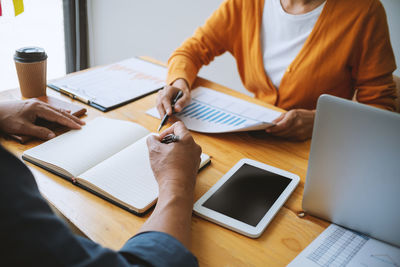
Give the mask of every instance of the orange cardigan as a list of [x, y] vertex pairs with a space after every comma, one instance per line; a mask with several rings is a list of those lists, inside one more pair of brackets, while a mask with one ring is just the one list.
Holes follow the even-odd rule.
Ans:
[[228, 51], [235, 57], [239, 74], [245, 87], [259, 99], [287, 110], [295, 108], [315, 109], [317, 100], [320, 95], [325, 93], [351, 99], [357, 89], [357, 101], [386, 109], [393, 110], [396, 96], [395, 85], [393, 81], [392, 73], [396, 68], [394, 57], [390, 41], [385, 11], [379, 0], [327, 0], [324, 8], [311, 33], [300, 52], [287, 69], [282, 79], [279, 89], [275, 88], [264, 69], [260, 34], [263, 14], [264, 0], [227, 0], [215, 11], [202, 27], [198, 28], [193, 36], [185, 41], [170, 57], [167, 83], [170, 84], [178, 78], [183, 78], [192, 85], [201, 66], [209, 64], [214, 57]]

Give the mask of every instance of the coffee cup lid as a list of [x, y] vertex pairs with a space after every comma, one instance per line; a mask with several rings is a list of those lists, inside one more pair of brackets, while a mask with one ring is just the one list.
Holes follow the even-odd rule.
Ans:
[[47, 55], [43, 48], [37, 47], [22, 47], [24, 48], [17, 49], [14, 56], [14, 59], [19, 62], [32, 62], [41, 61], [47, 59]]

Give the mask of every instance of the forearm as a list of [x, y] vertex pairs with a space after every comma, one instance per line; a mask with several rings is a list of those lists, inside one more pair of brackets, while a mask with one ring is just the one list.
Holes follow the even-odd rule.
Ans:
[[[205, 27], [205, 26], [198, 29], [193, 37], [188, 38], [179, 48], [174, 51], [168, 61], [168, 65], [167, 84], [170, 84], [177, 79], [181, 78], [186, 80], [191, 88], [198, 74], [198, 73], [202, 66], [207, 65], [216, 57], [228, 50], [225, 46], [229, 40], [225, 39], [223, 35], [214, 38], [211, 33], [206, 31], [205, 29], [212, 28], [211, 26]], [[216, 42], [215, 40], [219, 40], [221, 42]]]
[[353, 63], [351, 64], [352, 74], [352, 78], [355, 82], [355, 89], [357, 89], [357, 101], [366, 104], [394, 111], [395, 105], [396, 92], [392, 74], [396, 67], [394, 55], [390, 42], [389, 31], [386, 19], [385, 11], [382, 5], [379, 1], [372, 1], [366, 17], [362, 19], [365, 21], [359, 33], [360, 39], [354, 45], [354, 55], [352, 55]]
[[356, 89], [358, 89], [356, 98], [358, 102], [389, 110], [394, 110], [395, 108], [396, 90], [396, 86], [394, 82], [391, 73], [383, 76], [359, 82]]
[[171, 57], [168, 62], [168, 72], [166, 82], [169, 86], [170, 85], [179, 79], [184, 79], [191, 88], [193, 84], [201, 67], [194, 64], [190, 58], [182, 55], [178, 55], [174, 53]]
[[152, 214], [138, 232], [157, 231], [166, 233], [174, 237], [182, 243], [185, 247], [190, 248], [190, 238], [191, 218], [193, 206], [193, 189], [181, 187], [180, 188], [174, 187], [175, 188], [160, 186], [159, 198], [156, 206]]
[[241, 29], [241, 26], [242, 0], [231, 0], [229, 1], [224, 1], [221, 5], [207, 20], [204, 25], [198, 28], [192, 37], [188, 38], [182, 45], [173, 52], [168, 62], [168, 72], [167, 83], [170, 84], [179, 78], [185, 79], [191, 87], [200, 69], [203, 65], [208, 65], [215, 57], [220, 55], [227, 51], [233, 52], [233, 44]]

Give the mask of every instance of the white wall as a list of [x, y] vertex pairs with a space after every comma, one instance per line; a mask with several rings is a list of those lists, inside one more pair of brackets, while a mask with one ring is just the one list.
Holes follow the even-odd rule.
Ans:
[[395, 75], [400, 76], [400, 0], [381, 0], [385, 8], [388, 20], [390, 34], [391, 36], [391, 41], [393, 50], [395, 54], [397, 69], [394, 73]]
[[[147, 0], [143, 1], [135, 0], [88, 0], [89, 12], [89, 25], [91, 54], [90, 59], [91, 66], [106, 64], [133, 56], [144, 55], [166, 62], [171, 52], [181, 44], [187, 37], [191, 36], [196, 28], [204, 23], [206, 19], [220, 4], [223, 0]], [[237, 72], [235, 62], [231, 55], [227, 53], [217, 59], [210, 65], [202, 68], [199, 75], [232, 88], [250, 94], [244, 89]], [[382, 0], [387, 12], [393, 48], [395, 52], [397, 65], [400, 65], [400, 0]], [[400, 75], [399, 67], [394, 74]]]
[[[143, 1], [135, 0], [88, 0], [89, 16], [89, 42], [91, 51], [90, 60], [91, 66], [106, 64], [134, 56], [145, 55], [166, 62], [173, 51], [187, 38], [192, 35], [195, 29], [203, 23], [224, 0], [147, 0]], [[211, 65], [202, 68], [199, 75], [232, 88], [249, 94], [244, 88], [240, 80], [233, 57], [226, 52], [224, 55], [215, 59]]]

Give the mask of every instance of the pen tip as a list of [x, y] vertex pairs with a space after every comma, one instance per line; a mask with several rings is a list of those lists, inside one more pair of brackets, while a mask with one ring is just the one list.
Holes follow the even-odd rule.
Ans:
[[162, 126], [161, 124], [160, 126], [159, 126], [157, 131], [159, 132], [161, 130]]

